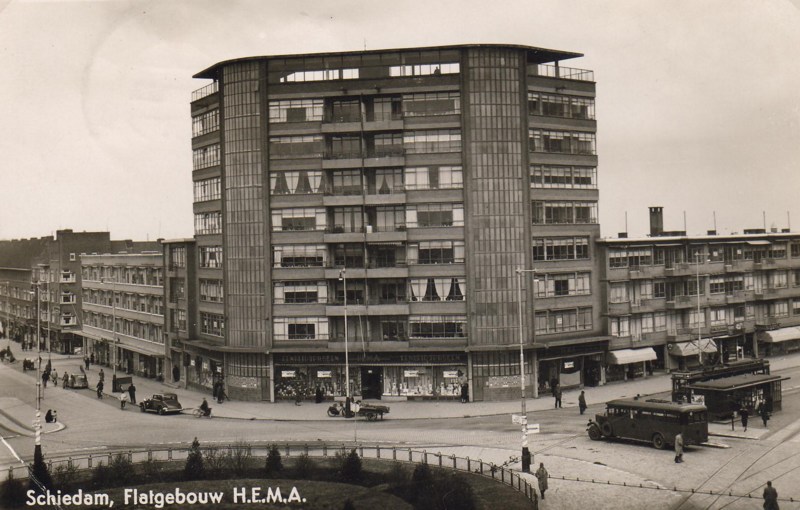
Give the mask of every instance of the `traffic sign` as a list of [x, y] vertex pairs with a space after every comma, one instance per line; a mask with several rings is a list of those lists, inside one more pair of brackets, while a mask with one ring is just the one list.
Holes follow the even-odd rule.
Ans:
[[530, 434], [536, 434], [540, 433], [540, 424], [536, 423], [538, 424], [528, 424], [527, 428], [527, 432]]

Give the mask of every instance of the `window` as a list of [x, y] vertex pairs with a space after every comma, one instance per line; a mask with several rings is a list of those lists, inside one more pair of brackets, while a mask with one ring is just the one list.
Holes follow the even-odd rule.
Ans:
[[610, 324], [610, 328], [609, 328], [611, 336], [618, 337], [625, 337], [630, 336], [629, 323], [629, 317], [625, 316], [626, 317], [610, 317], [609, 320]]
[[326, 157], [335, 159], [362, 158], [362, 153], [361, 136], [342, 135], [344, 136], [331, 136], [329, 150], [326, 155]]
[[532, 203], [533, 213], [532, 211], [533, 224], [574, 224], [597, 223], [597, 202], [547, 201], [534, 201]]
[[529, 132], [529, 151], [534, 152], [559, 153], [572, 154], [583, 154], [592, 155], [596, 154], [595, 146], [596, 144], [596, 137], [594, 133], [570, 131], [556, 131], [536, 129], [531, 129]]
[[383, 341], [403, 341], [407, 340], [406, 331], [407, 328], [405, 320], [394, 320], [388, 317], [381, 320], [380, 324]]
[[220, 315], [201, 312], [200, 316], [201, 322], [201, 333], [213, 336], [224, 337], [224, 317]]
[[609, 303], [625, 303], [629, 301], [628, 287], [627, 283], [623, 282], [613, 282], [609, 284]]
[[434, 203], [428, 204], [407, 205], [406, 219], [408, 227], [441, 227], [458, 226], [460, 227], [464, 225], [463, 204], [457, 203]]
[[725, 292], [725, 278], [722, 276], [712, 276], [710, 279], [710, 294], [720, 294]]
[[450, 92], [434, 92], [424, 93], [404, 94], [402, 100], [402, 106], [405, 117], [430, 116], [460, 114], [460, 94], [457, 90]]
[[704, 327], [706, 322], [705, 316], [705, 312], [701, 310], [699, 313], [695, 310], [689, 310], [689, 328], [695, 328]]
[[186, 267], [186, 247], [182, 246], [177, 246], [175, 247], [171, 247], [169, 252], [170, 258], [170, 266], [173, 268]]
[[545, 94], [537, 92], [528, 92], [528, 96], [529, 114], [534, 115], [551, 116], [581, 119], [594, 119], [594, 99], [571, 96], [550, 94]]
[[379, 206], [375, 208], [374, 218], [376, 223], [371, 226], [378, 232], [395, 231], [406, 226], [405, 216], [406, 212], [404, 207], [401, 205], [396, 206]]
[[299, 171], [270, 172], [270, 191], [272, 195], [295, 194], [310, 194], [322, 192], [323, 176], [322, 172], [318, 170], [303, 170]]
[[800, 298], [794, 298], [792, 301], [792, 315], [800, 315]]
[[[359, 244], [338, 244], [333, 246], [333, 267], [364, 268], [364, 252], [363, 245]], [[352, 285], [352, 281], [348, 283]]]
[[275, 340], [322, 340], [327, 341], [329, 338], [329, 325], [327, 317], [276, 317], [274, 320], [274, 334]]
[[196, 170], [218, 165], [220, 164], [220, 145], [218, 144], [207, 146], [193, 150], [193, 170]]
[[785, 243], [773, 243], [769, 248], [768, 253], [768, 257], [772, 259], [783, 259], [787, 258], [787, 247]]
[[459, 129], [440, 130], [405, 131], [403, 135], [404, 148], [407, 154], [419, 154], [449, 152], [461, 152], [461, 133]]
[[224, 296], [222, 280], [200, 279], [200, 301], [219, 303], [223, 301]]
[[324, 142], [322, 135], [302, 135], [300, 136], [291, 136], [271, 137], [269, 140], [269, 155], [270, 159], [304, 158], [318, 158], [323, 156]]
[[219, 129], [219, 110], [217, 109], [192, 117], [192, 136], [195, 137], [215, 131]]
[[413, 338], [462, 338], [466, 336], [466, 316], [411, 316], [409, 320], [410, 328], [410, 336]]
[[550, 334], [577, 331], [583, 331], [592, 329], [592, 308], [578, 308], [580, 309], [552, 310], [536, 313], [536, 334]]
[[788, 272], [783, 270], [779, 271], [775, 271], [771, 272], [770, 285], [771, 288], [786, 288], [788, 285]]
[[223, 257], [222, 246], [199, 246], [200, 262], [200, 267], [205, 268], [221, 268], [223, 263]]
[[570, 260], [584, 260], [589, 258], [588, 247], [589, 242], [588, 238], [582, 237], [578, 238], [538, 238], [533, 240], [533, 261]]
[[632, 269], [637, 269], [641, 266], [649, 266], [652, 262], [652, 248], [630, 248], [627, 250], [628, 262], [628, 266]]
[[221, 177], [214, 177], [216, 178], [207, 179], [194, 182], [194, 202], [201, 202], [219, 199], [221, 198]]
[[792, 241], [790, 246], [791, 252], [791, 257], [794, 258], [800, 258], [800, 241]]
[[[712, 308], [709, 310], [710, 320], [710, 324], [713, 326], [719, 326], [728, 324], [728, 320], [729, 310], [725, 308]], [[729, 311], [732, 312], [732, 310]]]
[[364, 229], [364, 212], [361, 207], [357, 206], [351, 207], [339, 207], [333, 208], [333, 226], [331, 231], [335, 233], [343, 233], [362, 232]]
[[303, 231], [324, 230], [326, 222], [325, 208], [292, 208], [290, 209], [274, 209], [271, 214], [273, 231]]
[[279, 79], [280, 83], [308, 82], [313, 81], [330, 81], [334, 80], [359, 79], [359, 69], [355, 68], [346, 68], [344, 69], [310, 70], [302, 71], [297, 71], [291, 72]]
[[531, 187], [536, 188], [579, 188], [596, 189], [596, 167], [579, 167], [548, 165], [533, 165], [531, 168]]
[[584, 273], [539, 274], [534, 284], [535, 292], [537, 297], [555, 297], [566, 296], [587, 295], [591, 293], [590, 277], [590, 273]]
[[323, 107], [324, 103], [322, 99], [298, 99], [296, 100], [290, 100], [270, 101], [269, 106], [269, 123], [305, 122], [312, 121], [323, 121]]
[[331, 181], [332, 183], [331, 191], [333, 195], [359, 195], [363, 193], [362, 175], [361, 170], [343, 170], [333, 172]]
[[273, 245], [273, 267], [324, 267], [327, 259], [327, 249], [325, 245]]
[[283, 282], [274, 282], [273, 303], [297, 304], [310, 303], [323, 303], [327, 302], [327, 286], [326, 282], [308, 281], [287, 281]]
[[463, 241], [422, 241], [417, 244], [410, 244], [408, 247], [408, 259], [410, 263], [423, 264], [441, 264], [464, 263], [465, 259], [465, 246]]
[[458, 74], [460, 71], [460, 63], [433, 63], [429, 64], [390, 66], [390, 77], [419, 76], [450, 74]]
[[405, 190], [452, 189], [458, 189], [463, 188], [463, 175], [461, 166], [442, 166], [438, 167], [410, 167], [405, 169]]
[[205, 213], [195, 213], [195, 234], [199, 235], [212, 234], [219, 234], [222, 230], [222, 212], [209, 212]]
[[789, 313], [788, 301], [776, 301], [774, 302], [770, 302], [768, 308], [768, 315], [774, 318], [787, 317]]
[[463, 301], [466, 290], [466, 279], [463, 277], [445, 277], [443, 278], [412, 278], [409, 282], [409, 294], [411, 301]]

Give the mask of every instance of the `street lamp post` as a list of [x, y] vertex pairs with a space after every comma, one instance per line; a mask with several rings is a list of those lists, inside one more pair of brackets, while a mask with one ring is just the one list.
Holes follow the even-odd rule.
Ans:
[[[535, 273], [536, 269], [528, 269], [516, 268], [517, 278], [518, 296], [519, 336], [520, 358], [520, 377], [521, 399], [521, 417], [522, 445], [521, 460], [523, 472], [530, 472], [530, 467], [532, 459], [528, 446], [527, 413], [526, 406], [525, 377], [524, 350], [524, 326], [522, 282], [522, 273]], [[535, 336], [535, 325], [532, 332]]]
[[348, 333], [347, 310], [347, 283], [346, 268], [342, 268], [339, 274], [339, 280], [343, 282], [344, 306], [344, 326], [345, 348], [345, 374], [346, 392], [345, 411], [347, 417], [350, 413], [351, 403], [349, 371]]

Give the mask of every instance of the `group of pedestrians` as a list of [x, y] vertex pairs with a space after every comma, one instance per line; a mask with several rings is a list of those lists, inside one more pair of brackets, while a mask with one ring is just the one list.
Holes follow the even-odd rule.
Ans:
[[136, 388], [132, 381], [126, 390], [122, 390], [119, 397], [120, 407], [123, 411], [128, 401], [129, 402], [134, 405], [136, 404]]

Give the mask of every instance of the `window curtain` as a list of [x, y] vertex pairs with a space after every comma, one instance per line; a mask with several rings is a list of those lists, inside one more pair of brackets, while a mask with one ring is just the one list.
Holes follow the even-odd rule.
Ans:
[[427, 282], [424, 298], [425, 301], [437, 301], [441, 300], [440, 295], [437, 291], [437, 283], [435, 279], [429, 278]]
[[463, 292], [460, 284], [458, 278], [452, 278], [450, 284], [450, 289], [447, 298], [448, 301], [460, 301], [464, 299]]
[[411, 295], [411, 301], [422, 301], [426, 294], [427, 280], [411, 280], [409, 287]]

